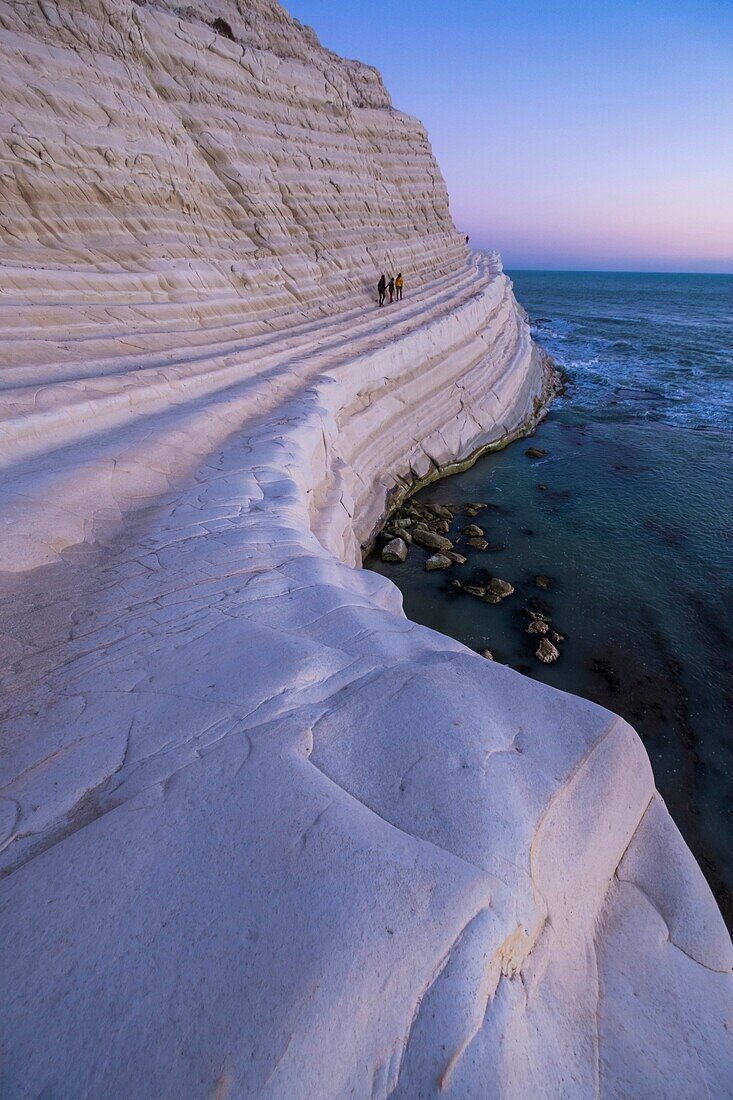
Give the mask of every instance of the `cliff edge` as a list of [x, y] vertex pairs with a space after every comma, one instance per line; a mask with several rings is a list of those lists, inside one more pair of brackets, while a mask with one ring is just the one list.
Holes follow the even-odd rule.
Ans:
[[[357, 566], [394, 490], [512, 436], [541, 414], [554, 383], [498, 258], [468, 252], [450, 217], [445, 187], [421, 124], [394, 109], [375, 69], [334, 56], [272, 0], [179, 4], [164, 0], [0, 0], [0, 573], [3, 698], [0, 829], [3, 1097], [273, 1097], [725, 1097], [730, 1091], [731, 944], [705, 880], [655, 792], [649, 761], [636, 734], [617, 716], [485, 661], [454, 641], [407, 621], [394, 586]], [[373, 290], [380, 269], [404, 270], [408, 295], [397, 309], [377, 310]]]

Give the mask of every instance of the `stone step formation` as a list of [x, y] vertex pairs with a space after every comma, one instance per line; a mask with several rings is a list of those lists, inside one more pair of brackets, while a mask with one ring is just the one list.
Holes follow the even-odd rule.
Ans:
[[[705, 881], [655, 791], [649, 761], [635, 733], [613, 714], [525, 679], [406, 619], [395, 587], [358, 567], [395, 494], [531, 427], [550, 401], [555, 382], [497, 257], [468, 252], [450, 217], [445, 186], [421, 123], [394, 109], [376, 70], [327, 51], [273, 0], [178, 4], [166, 0], [0, 0], [0, 465], [3, 713], [0, 791], [4, 1092], [9, 1096], [305, 1097], [725, 1095], [730, 1078], [724, 1004], [730, 1004], [731, 945]], [[376, 279], [404, 271], [405, 301], [379, 311]]]

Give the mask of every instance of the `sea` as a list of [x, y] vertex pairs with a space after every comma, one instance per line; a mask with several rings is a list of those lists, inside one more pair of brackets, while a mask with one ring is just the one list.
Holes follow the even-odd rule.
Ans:
[[[365, 566], [390, 578], [402, 591], [407, 616], [460, 641], [533, 678], [594, 701], [625, 717], [639, 732], [651, 760], [658, 789], [707, 878], [729, 924], [733, 926], [733, 276], [709, 275], [516, 271], [510, 274], [518, 298], [530, 315], [534, 336], [568, 376], [567, 390], [532, 437], [479, 460], [470, 470], [423, 489], [416, 499], [459, 505], [454, 532], [471, 521], [483, 527], [492, 550], [471, 553], [467, 564], [445, 573], [424, 571], [426, 552], [414, 545], [406, 564], [386, 564], [374, 553]], [[537, 640], [526, 634], [528, 608], [545, 612], [563, 638], [557, 663], [545, 666], [534, 657]], [[516, 594], [494, 606], [469, 597], [456, 597], [449, 580], [481, 579], [484, 570], [513, 584]], [[472, 520], [462, 510], [469, 501], [490, 505]], [[526, 456], [530, 445], [547, 452], [541, 459]]]

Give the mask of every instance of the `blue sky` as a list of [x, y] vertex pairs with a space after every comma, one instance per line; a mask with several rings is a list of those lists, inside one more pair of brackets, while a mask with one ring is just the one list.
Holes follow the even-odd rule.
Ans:
[[449, 1], [285, 0], [290, 13], [314, 27], [325, 46], [379, 67], [397, 107], [419, 116], [426, 125], [449, 188], [454, 219], [477, 246], [499, 248], [508, 267], [733, 272], [733, 0], [630, 0], [540, 3], [536, 0], [457, 0]]

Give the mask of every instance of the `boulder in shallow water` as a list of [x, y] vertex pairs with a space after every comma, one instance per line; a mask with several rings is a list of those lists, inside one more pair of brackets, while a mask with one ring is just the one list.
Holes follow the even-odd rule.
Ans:
[[482, 528], [474, 524], [470, 524], [462, 529], [462, 534], [468, 537], [483, 537], [485, 532]]
[[472, 537], [467, 540], [467, 545], [474, 549], [483, 551], [488, 549], [489, 543], [481, 537]]
[[449, 522], [453, 519], [453, 512], [446, 506], [435, 504], [426, 504], [425, 509], [436, 517]]
[[480, 655], [486, 659], [492, 661], [494, 660], [494, 656], [491, 650], [485, 648]]
[[467, 562], [467, 558], [463, 555], [455, 551], [447, 551], [446, 556], [455, 564], [464, 564]]
[[443, 535], [437, 533], [420, 527], [413, 532], [413, 537], [414, 541], [427, 548], [443, 553], [454, 548], [451, 541]]
[[533, 635], [545, 635], [548, 633], [549, 627], [547, 623], [539, 619], [535, 619], [530, 623], [526, 629], [526, 633]]
[[542, 449], [533, 446], [528, 448], [525, 452], [525, 456], [535, 459], [539, 459], [543, 458], [547, 456], [548, 452]]
[[513, 594], [515, 590], [512, 584], [499, 578], [492, 578], [488, 586], [488, 593], [501, 599], [503, 599]]
[[385, 529], [382, 533], [382, 538], [386, 544], [395, 539], [402, 539], [408, 547], [412, 544], [412, 537], [409, 531], [405, 529], [395, 527], [391, 527]]
[[404, 563], [408, 555], [408, 547], [405, 541], [401, 538], [394, 538], [384, 546], [381, 553], [381, 557], [383, 561]]
[[453, 563], [447, 555], [442, 553], [437, 553], [428, 558], [425, 564], [426, 571], [440, 570], [450, 568]]
[[548, 664], [553, 663], [558, 660], [560, 654], [555, 645], [547, 638], [543, 637], [536, 651], [536, 657], [543, 663]]

